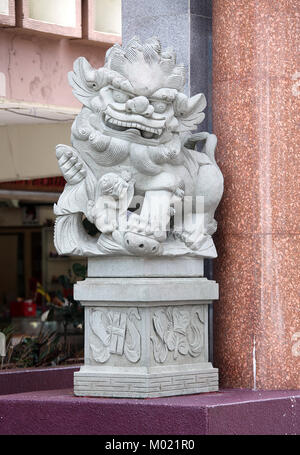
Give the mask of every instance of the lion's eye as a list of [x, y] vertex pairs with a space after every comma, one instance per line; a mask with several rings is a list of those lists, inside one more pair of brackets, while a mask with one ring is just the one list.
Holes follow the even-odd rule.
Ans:
[[125, 93], [117, 90], [113, 90], [113, 97], [114, 101], [115, 101], [119, 103], [125, 103], [129, 98], [129, 96]]
[[99, 90], [100, 87], [99, 86], [97, 82], [93, 81], [87, 81], [87, 83], [88, 87], [94, 90]]
[[154, 111], [158, 113], [162, 113], [165, 112], [166, 108], [167, 108], [167, 104], [165, 102], [161, 101], [154, 101], [152, 104], [154, 108]]

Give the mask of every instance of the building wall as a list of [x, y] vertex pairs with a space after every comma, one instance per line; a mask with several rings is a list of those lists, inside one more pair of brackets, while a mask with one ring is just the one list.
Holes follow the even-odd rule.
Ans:
[[[17, 227], [24, 226], [23, 219], [23, 213], [22, 208], [16, 207], [0, 207], [0, 227], [11, 227], [9, 226]], [[55, 218], [54, 216], [53, 209], [52, 205], [46, 206], [40, 206], [42, 205], [36, 207], [38, 211], [38, 224], [42, 226], [49, 220], [53, 222]]]
[[79, 107], [80, 105], [73, 95], [67, 79], [67, 72], [72, 70], [74, 59], [84, 55], [90, 63], [96, 67], [102, 66], [107, 48], [91, 44], [83, 44], [79, 39], [53, 38], [40, 34], [32, 34], [28, 32], [2, 29], [0, 33], [0, 95], [8, 99], [61, 106], [74, 107]]

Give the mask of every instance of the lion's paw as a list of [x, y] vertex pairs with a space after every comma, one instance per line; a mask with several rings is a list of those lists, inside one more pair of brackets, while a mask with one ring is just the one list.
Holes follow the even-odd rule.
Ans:
[[175, 233], [175, 237], [179, 239], [191, 250], [196, 251], [201, 249], [201, 248], [205, 243], [207, 241], [208, 235], [204, 233], [197, 230], [193, 231], [195, 232], [191, 232], [185, 231], [181, 233]]
[[86, 171], [85, 166], [82, 160], [79, 156], [76, 150], [71, 147], [64, 145], [58, 145], [56, 148], [56, 154], [58, 161], [59, 166], [62, 172], [65, 179], [68, 183], [73, 185], [78, 183], [84, 179], [86, 175]]

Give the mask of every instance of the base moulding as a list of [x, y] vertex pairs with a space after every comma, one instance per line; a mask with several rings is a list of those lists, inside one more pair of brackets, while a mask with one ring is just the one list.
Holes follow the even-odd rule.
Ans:
[[172, 373], [140, 375], [109, 373], [102, 373], [76, 372], [74, 375], [74, 394], [78, 396], [104, 396], [117, 397], [146, 398], [164, 396], [184, 395], [189, 394], [218, 391], [218, 370], [213, 367], [208, 369], [194, 369], [187, 372], [178, 371]]

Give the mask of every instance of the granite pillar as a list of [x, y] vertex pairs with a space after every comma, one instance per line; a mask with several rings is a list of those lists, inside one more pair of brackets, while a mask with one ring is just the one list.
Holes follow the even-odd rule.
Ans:
[[220, 386], [260, 389], [293, 389], [300, 387], [299, 241], [299, 159], [297, 155], [299, 115], [299, 62], [297, 51], [299, 3], [289, 0], [247, 0], [213, 0], [213, 112], [214, 132], [218, 138], [218, 151], [217, 158], [225, 179], [225, 193], [217, 214], [219, 224], [216, 239], [219, 256], [217, 260], [215, 279], [220, 283], [220, 302], [215, 306], [214, 321], [214, 365], [220, 369]]

